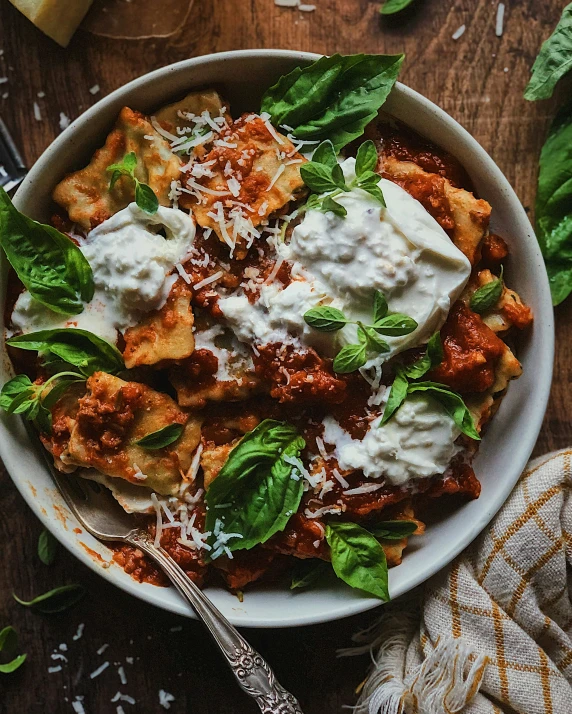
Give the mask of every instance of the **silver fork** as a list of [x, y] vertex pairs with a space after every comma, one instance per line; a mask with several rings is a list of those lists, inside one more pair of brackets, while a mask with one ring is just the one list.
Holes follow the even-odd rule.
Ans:
[[56, 471], [47, 452], [39, 446], [57, 485], [67, 504], [82, 526], [97, 539], [104, 541], [116, 541], [128, 543], [140, 549], [158, 564], [182, 596], [193, 608], [203, 622], [218, 645], [241, 688], [255, 700], [263, 714], [303, 714], [298, 701], [277, 682], [273, 671], [262, 657], [229, 622], [162, 547], [155, 547], [153, 538], [145, 529], [134, 526], [133, 520], [117, 503], [107, 489], [91, 482]]
[[18, 186], [25, 177], [27, 173], [23, 160], [2, 119], [0, 117], [0, 187], [9, 192]]

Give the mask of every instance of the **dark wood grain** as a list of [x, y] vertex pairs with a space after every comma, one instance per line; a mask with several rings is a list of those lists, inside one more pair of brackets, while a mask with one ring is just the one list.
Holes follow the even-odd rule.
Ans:
[[[317, 52], [407, 52], [402, 80], [444, 108], [471, 132], [505, 172], [528, 211], [533, 206], [538, 155], [549, 122], [560, 97], [532, 105], [521, 98], [530, 68], [541, 42], [555, 25], [565, 1], [508, 3], [503, 37], [494, 35], [496, 0], [420, 0], [404, 15], [382, 20], [378, 14], [379, 0], [316, 0], [317, 11], [306, 14], [276, 7], [272, 0], [197, 0], [185, 27], [169, 39], [137, 41], [106, 40], [79, 30], [68, 49], [64, 51], [32, 27], [6, 0], [0, 0], [0, 76], [8, 75], [9, 81], [1, 86], [0, 112], [30, 165], [59, 133], [60, 112], [73, 119], [102, 96], [133, 78], [162, 65], [196, 55], [237, 48], [270, 47], [310, 50]], [[238, 693], [218, 654], [199, 625], [159, 611], [119, 592], [61, 551], [53, 567], [43, 566], [36, 557], [36, 544], [41, 528], [3, 470], [0, 475], [0, 626], [15, 625], [29, 659], [17, 674], [0, 679], [0, 714], [72, 713], [71, 698], [83, 694], [87, 714], [115, 713], [111, 698], [120, 689], [138, 699], [135, 706], [123, 703], [126, 712], [161, 712], [157, 692], [162, 688], [176, 695], [172, 713], [215, 714], [246, 714], [256, 709]], [[367, 658], [336, 660], [335, 648], [347, 645], [352, 632], [371, 621], [371, 614], [327, 625], [283, 631], [249, 631], [249, 637], [274, 666], [282, 682], [299, 696], [306, 714], [332, 714], [353, 701], [353, 691], [364, 676]], [[571, 444], [572, 428], [568, 408], [569, 385], [572, 380], [572, 320], [568, 304], [557, 309], [557, 349], [553, 393], [536, 454]], [[64, 616], [42, 617], [18, 606], [11, 598], [12, 590], [25, 597], [66, 582], [84, 582], [90, 595]], [[60, 673], [48, 674], [51, 653], [61, 642], [69, 645], [69, 662]], [[129, 684], [121, 687], [115, 664], [94, 681], [88, 677], [104, 660], [124, 664]], [[450, 37], [461, 24], [468, 26], [464, 36], [455, 43]], [[81, 622], [85, 623], [85, 636], [74, 643], [72, 637]], [[43, 120], [33, 119], [33, 101], [40, 106]], [[99, 83], [102, 93], [94, 98], [88, 90]], [[110, 646], [101, 657], [95, 651], [106, 642]], [[125, 657], [135, 657], [134, 665], [125, 664]]]

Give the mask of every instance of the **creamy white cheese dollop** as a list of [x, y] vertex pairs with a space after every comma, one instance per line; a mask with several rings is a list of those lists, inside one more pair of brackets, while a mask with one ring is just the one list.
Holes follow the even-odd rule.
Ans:
[[133, 203], [91, 231], [80, 248], [92, 268], [95, 287], [94, 297], [90, 303], [85, 305], [84, 311], [67, 319], [50, 310], [32, 298], [28, 292], [22, 293], [16, 303], [12, 316], [13, 326], [24, 333], [54, 327], [80, 327], [112, 341], [116, 340], [116, 330], [122, 331], [138, 323], [144, 313], [162, 307], [176, 279], [176, 275], [170, 275], [175, 265], [185, 259], [195, 237], [195, 224], [192, 218], [181, 210], [162, 207], [153, 215], [148, 214]]
[[410, 481], [444, 473], [453, 457], [460, 449], [454, 444], [460, 432], [453, 421], [438, 402], [427, 395], [415, 394], [408, 398], [394, 416], [384, 426], [379, 426], [380, 418], [373, 421], [362, 441], [355, 440], [329, 415], [324, 420], [324, 441], [336, 447], [334, 454], [342, 469], [361, 469], [367, 478], [384, 480], [393, 485], [400, 486]]

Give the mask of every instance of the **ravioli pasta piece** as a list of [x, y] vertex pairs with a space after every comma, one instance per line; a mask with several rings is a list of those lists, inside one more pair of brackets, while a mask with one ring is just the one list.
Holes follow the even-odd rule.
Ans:
[[121, 176], [110, 190], [110, 174], [106, 168], [112, 164], [121, 162], [126, 153], [134, 152], [138, 158], [134, 176], [142, 183], [149, 185], [158, 198], [161, 205], [170, 206], [169, 194], [171, 182], [179, 178], [181, 161], [171, 150], [168, 142], [157, 133], [149, 121], [143, 114], [125, 107], [121, 111], [114, 129], [107, 137], [105, 145], [95, 152], [90, 163], [84, 168], [69, 175], [57, 185], [53, 193], [54, 200], [68, 212], [70, 220], [89, 231], [125, 207], [134, 200], [134, 183], [130, 177]]
[[136, 325], [126, 330], [124, 335], [125, 343], [124, 355], [125, 364], [128, 369], [143, 365], [154, 365], [166, 360], [181, 360], [190, 356], [194, 349], [195, 343], [193, 333], [194, 318], [191, 303], [192, 290], [179, 278], [172, 289], [165, 304], [161, 309], [149, 313]]
[[[229, 242], [221, 225], [223, 216], [218, 217], [216, 205], [221, 206], [227, 233], [232, 237], [233, 231], [231, 209], [234, 202], [248, 207], [242, 211], [255, 228], [264, 220], [291, 201], [304, 185], [300, 172], [300, 166], [305, 160], [296, 150], [291, 141], [275, 130], [271, 132], [261, 118], [246, 114], [236, 121], [232, 127], [221, 134], [221, 139], [231, 146], [215, 146], [204, 158], [204, 162], [216, 161], [210, 168], [215, 176], [199, 181], [207, 189], [225, 193], [225, 196], [202, 193], [200, 201], [187, 195], [180, 198], [180, 204], [192, 208], [198, 224], [205, 228], [212, 228], [225, 245]], [[235, 196], [231, 194], [224, 171], [228, 161], [235, 172], [240, 172], [239, 191]], [[245, 240], [238, 235], [235, 257], [245, 256]], [[286, 156], [280, 158], [281, 153]]]
[[[87, 393], [80, 401], [65, 457], [65, 463], [86, 467], [93, 467], [110, 477], [123, 479], [131, 483], [149, 488], [163, 495], [173, 495], [177, 493], [183, 474], [187, 472], [194, 452], [200, 441], [201, 431], [201, 419], [185, 412], [167, 395], [160, 393], [141, 383], [127, 382], [117, 377], [98, 371], [87, 382]], [[173, 423], [185, 424], [185, 428], [180, 438], [171, 445], [157, 450], [147, 450], [134, 443], [143, 437]]]
[[[451, 223], [450, 235], [453, 242], [465, 255], [474, 266], [478, 253], [478, 247], [488, 230], [491, 208], [490, 204], [481, 199], [476, 199], [472, 193], [464, 189], [454, 187], [448, 179], [442, 177], [438, 177], [439, 186], [442, 187], [443, 197], [448, 206]], [[426, 191], [426, 187], [431, 185], [429, 180], [436, 175], [425, 171], [416, 164], [408, 161], [400, 161], [392, 157], [383, 157], [381, 163], [382, 173], [386, 177], [400, 185], [416, 198], [415, 183], [421, 184], [423, 192], [422, 202], [426, 199], [424, 205], [427, 211], [433, 215], [436, 209], [432, 202], [432, 195]]]
[[[503, 283], [503, 288], [500, 299], [494, 307], [481, 316], [484, 323], [495, 333], [502, 333], [514, 326], [520, 330], [532, 323], [532, 313], [529, 307], [525, 305], [519, 295]], [[479, 272], [468, 284], [462, 296], [463, 301], [468, 304], [473, 293], [479, 288], [496, 280], [497, 276], [493, 275], [490, 270], [486, 269]]]
[[223, 109], [228, 109], [228, 104], [223, 102], [219, 94], [213, 90], [204, 90], [202, 91], [192, 92], [187, 95], [180, 101], [167, 105], [155, 113], [155, 118], [163, 128], [172, 133], [175, 133], [177, 128], [192, 128], [195, 124], [188, 119], [180, 115], [191, 114], [199, 116], [206, 110], [211, 117], [218, 117], [222, 115], [229, 124], [232, 120], [228, 111], [222, 112]]

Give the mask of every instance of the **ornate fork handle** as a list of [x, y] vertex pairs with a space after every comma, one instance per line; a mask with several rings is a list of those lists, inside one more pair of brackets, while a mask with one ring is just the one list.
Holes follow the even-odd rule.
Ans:
[[268, 664], [262, 657], [239, 633], [191, 580], [163, 548], [155, 546], [149, 535], [141, 530], [128, 537], [129, 542], [143, 551], [156, 561], [180, 593], [190, 604], [206, 625], [225, 657], [241, 688], [255, 700], [263, 714], [303, 714], [299, 704], [293, 695], [283, 688], [276, 679], [274, 673]]

